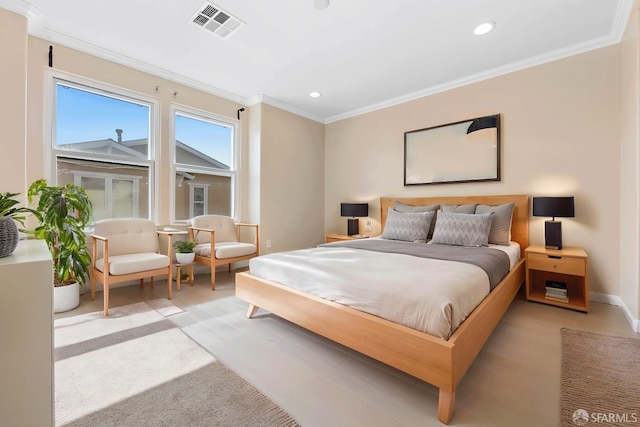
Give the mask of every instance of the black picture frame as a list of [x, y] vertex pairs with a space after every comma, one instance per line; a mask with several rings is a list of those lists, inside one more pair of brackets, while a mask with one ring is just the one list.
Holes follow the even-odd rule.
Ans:
[[455, 183], [501, 181], [501, 157], [500, 114], [496, 114], [405, 132], [404, 137], [404, 186]]

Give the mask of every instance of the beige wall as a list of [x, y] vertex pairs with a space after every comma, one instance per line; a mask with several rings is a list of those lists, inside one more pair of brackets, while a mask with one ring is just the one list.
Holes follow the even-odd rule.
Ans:
[[[261, 234], [263, 253], [275, 252], [314, 246], [324, 241], [323, 227], [324, 205], [324, 176], [325, 172], [324, 153], [324, 125], [265, 104], [260, 104], [260, 111], [259, 139], [260, 153], [260, 193], [259, 197]], [[271, 240], [272, 248], [266, 248], [267, 240]]]
[[25, 149], [26, 129], [25, 125], [26, 111], [27, 31], [27, 18], [0, 8], [0, 73], [0, 81], [2, 81], [2, 95], [0, 99], [0, 145], [3, 155], [3, 160], [0, 167], [0, 192], [22, 193], [22, 200], [26, 200], [25, 194], [28, 186], [25, 174]]
[[[156, 170], [158, 186], [155, 193], [155, 221], [161, 224], [169, 223], [170, 207], [170, 192], [158, 190], [170, 188], [171, 183], [170, 164], [170, 110], [171, 102], [209, 112], [235, 120], [238, 109], [243, 107], [237, 103], [179, 84], [71, 49], [54, 44], [54, 69], [60, 71], [128, 90], [157, 100], [159, 104], [158, 118], [160, 123], [156, 125]], [[48, 48], [53, 43], [34, 37], [28, 37], [28, 86], [27, 147], [29, 160], [27, 170], [27, 183], [40, 178], [51, 178], [47, 173], [44, 145], [47, 141], [44, 134], [47, 130], [48, 100], [45, 83], [48, 67]], [[247, 112], [244, 112], [240, 123], [241, 153], [247, 149]], [[245, 200], [240, 200], [240, 219], [244, 219], [248, 208]], [[244, 169], [245, 156], [240, 155], [240, 170]], [[243, 181], [247, 176], [241, 175], [240, 188], [246, 188]]]
[[640, 232], [639, 224], [640, 220], [640, 114], [640, 12], [637, 1], [631, 14], [621, 45], [622, 61], [622, 92], [621, 161], [620, 173], [621, 187], [620, 246], [620, 295], [633, 318], [640, 319]]
[[[480, 194], [528, 194], [532, 196], [575, 195], [577, 218], [562, 220], [564, 244], [584, 246], [591, 257], [589, 270], [593, 292], [619, 295], [619, 269], [620, 235], [618, 227], [620, 212], [620, 47], [612, 46], [488, 80], [377, 111], [329, 124], [326, 129], [325, 224], [326, 232], [345, 232], [345, 220], [339, 216], [339, 203], [346, 201], [369, 202], [375, 232], [379, 232], [379, 196], [420, 196]], [[501, 114], [502, 148], [502, 182], [488, 183], [445, 184], [403, 187], [403, 132], [497, 113]], [[531, 243], [544, 243], [543, 218], [531, 218]]]

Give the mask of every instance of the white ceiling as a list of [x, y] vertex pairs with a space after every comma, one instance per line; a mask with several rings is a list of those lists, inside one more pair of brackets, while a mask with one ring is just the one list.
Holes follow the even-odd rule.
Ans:
[[[0, 0], [0, 6], [28, 16], [30, 34], [222, 96], [246, 105], [261, 101], [325, 123], [491, 77], [619, 42], [634, 0], [335, 0], [324, 10], [314, 9], [312, 0], [213, 0], [214, 4], [246, 23], [225, 40], [192, 23], [192, 19], [206, 0]], [[485, 36], [474, 36], [475, 25], [488, 20], [496, 22], [495, 30]], [[310, 91], [322, 92], [321, 98], [310, 98]]]

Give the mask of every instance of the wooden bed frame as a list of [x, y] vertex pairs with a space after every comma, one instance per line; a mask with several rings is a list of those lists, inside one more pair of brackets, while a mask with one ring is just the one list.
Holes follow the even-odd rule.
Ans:
[[[260, 307], [300, 326], [405, 372], [439, 388], [438, 419], [445, 424], [449, 424], [455, 408], [455, 392], [458, 384], [511, 303], [525, 279], [524, 255], [508, 274], [466, 319], [447, 341], [351, 308], [283, 286], [275, 282], [254, 277], [248, 271], [236, 274], [236, 296], [250, 303], [247, 315], [250, 319]], [[494, 196], [438, 197], [414, 198], [381, 198], [381, 223], [384, 228], [388, 207], [393, 207], [396, 200], [409, 205], [455, 204], [474, 203], [492, 205], [515, 202], [512, 226], [512, 240], [520, 243], [522, 254], [529, 243], [529, 197], [525, 195], [501, 195]]]

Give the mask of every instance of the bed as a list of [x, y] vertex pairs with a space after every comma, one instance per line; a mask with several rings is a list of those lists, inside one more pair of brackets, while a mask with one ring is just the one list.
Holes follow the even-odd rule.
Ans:
[[[445, 424], [449, 423], [454, 412], [456, 387], [513, 300], [525, 278], [524, 257], [522, 256], [507, 274], [453, 332], [449, 339], [445, 340], [389, 320], [288, 287], [274, 281], [255, 277], [249, 272], [238, 273], [236, 277], [236, 296], [250, 304], [247, 315], [250, 319], [259, 307], [298, 325], [407, 373], [439, 388], [438, 419]], [[500, 195], [494, 196], [438, 197], [414, 198], [380, 198], [381, 222], [384, 231], [388, 209], [394, 207], [396, 202], [416, 206], [439, 204], [463, 205], [473, 203], [494, 206], [514, 202], [511, 230], [511, 240], [520, 244], [521, 256], [529, 241], [529, 199], [527, 195]]]

